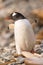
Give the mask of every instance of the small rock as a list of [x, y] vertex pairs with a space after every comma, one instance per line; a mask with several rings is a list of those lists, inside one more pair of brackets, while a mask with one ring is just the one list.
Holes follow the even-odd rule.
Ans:
[[20, 56], [17, 58], [17, 63], [19, 64], [23, 64], [24, 62], [24, 58]]
[[43, 53], [41, 53], [41, 57], [43, 57]]
[[14, 40], [11, 44], [10, 42], [10, 47], [15, 47], [15, 43]]
[[40, 47], [43, 48], [43, 42], [41, 45], [40, 43]]
[[35, 44], [34, 51], [35, 51], [39, 49], [40, 49], [40, 45], [38, 43], [36, 46]]

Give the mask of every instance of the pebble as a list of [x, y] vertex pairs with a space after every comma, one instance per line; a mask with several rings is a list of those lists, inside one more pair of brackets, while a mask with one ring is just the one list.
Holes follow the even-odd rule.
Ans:
[[[0, 60], [1, 64], [2, 62], [6, 62], [11, 60], [15, 58], [13, 57], [15, 56], [11, 55], [15, 53], [15, 49], [13, 48], [8, 47], [4, 47], [2, 48], [1, 46], [0, 51], [3, 51], [1, 52], [0, 53], [0, 58], [1, 62]], [[1, 61], [1, 59], [2, 59], [2, 60]]]
[[40, 49], [40, 45], [38, 43], [36, 46], [35, 44], [34, 51], [35, 51], [39, 49]]
[[14, 62], [10, 64], [7, 65], [19, 65], [24, 64], [24, 58], [20, 56], [19, 56], [16, 61], [17, 62]]
[[14, 62], [10, 64], [7, 65], [18, 65]]
[[17, 63], [19, 64], [23, 64], [24, 62], [24, 58], [20, 56], [17, 58]]
[[9, 46], [11, 47], [15, 47], [16, 46], [14, 40], [12, 43], [11, 42]]
[[40, 47], [43, 48], [43, 42], [41, 45], [40, 43]]
[[41, 41], [41, 44], [36, 44], [34, 48], [34, 51], [39, 54], [43, 53], [43, 41]]

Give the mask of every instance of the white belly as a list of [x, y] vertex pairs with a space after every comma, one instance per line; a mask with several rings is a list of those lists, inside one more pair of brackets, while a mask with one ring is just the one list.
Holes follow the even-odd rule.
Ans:
[[25, 50], [28, 51], [26, 50], [31, 51], [32, 50], [35, 44], [35, 38], [33, 30], [31, 24], [27, 21], [29, 20], [23, 19], [21, 20], [19, 20], [15, 22], [15, 27], [14, 31], [15, 37], [15, 42], [18, 55], [19, 54], [21, 54], [21, 51]]

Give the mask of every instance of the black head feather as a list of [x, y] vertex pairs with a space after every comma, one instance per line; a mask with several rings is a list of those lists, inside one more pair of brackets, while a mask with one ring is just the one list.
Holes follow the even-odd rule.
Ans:
[[[27, 19], [20, 13], [16, 12], [13, 13], [11, 13], [9, 17], [11, 17], [9, 18], [15, 21], [21, 19]], [[14, 17], [13, 15], [15, 13]]]

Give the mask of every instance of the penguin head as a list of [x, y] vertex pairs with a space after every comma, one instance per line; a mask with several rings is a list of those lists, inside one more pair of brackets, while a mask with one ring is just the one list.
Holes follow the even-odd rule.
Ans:
[[15, 21], [21, 19], [26, 19], [21, 13], [15, 12], [13, 13], [11, 13], [9, 17], [8, 15], [8, 19], [11, 19]]
[[[12, 22], [14, 25], [14, 21], [15, 22], [18, 20], [22, 19], [26, 19], [21, 13], [17, 12], [14, 12], [12, 13], [4, 19], [7, 20], [13, 20]], [[9, 24], [8, 28], [9, 28], [12, 27], [10, 28], [14, 27], [12, 24]]]

